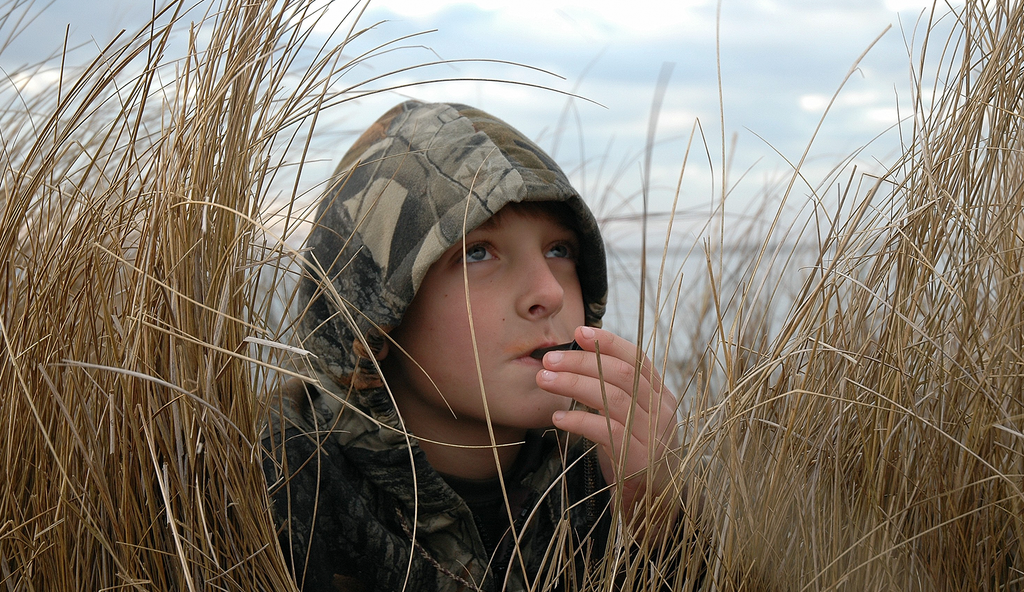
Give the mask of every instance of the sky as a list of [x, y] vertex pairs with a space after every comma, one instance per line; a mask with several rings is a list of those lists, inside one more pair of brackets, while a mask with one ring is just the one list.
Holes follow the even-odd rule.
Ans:
[[[368, 4], [359, 24], [374, 27], [351, 45], [353, 54], [407, 35], [415, 35], [357, 69], [352, 75], [368, 77], [427, 61], [481, 59], [519, 63], [461, 62], [414, 70], [385, 79], [395, 84], [440, 77], [513, 80], [540, 87], [492, 82], [451, 82], [407, 88], [358, 101], [326, 120], [332, 139], [319, 161], [325, 177], [354, 137], [393, 104], [407, 98], [470, 103], [510, 122], [554, 155], [601, 216], [629, 216], [639, 210], [645, 142], [660, 73], [671, 72], [658, 115], [650, 173], [650, 209], [670, 210], [688, 141], [693, 140], [677, 210], [706, 213], [720, 198], [723, 144], [728, 147], [729, 195], [726, 208], [740, 216], [758, 202], [756, 197], [789, 173], [806, 149], [832, 96], [837, 98], [813, 144], [804, 171], [809, 183], [794, 193], [803, 200], [836, 163], [859, 149], [858, 163], [865, 169], [892, 162], [900, 143], [893, 126], [909, 112], [911, 54], [920, 43], [920, 29], [915, 24], [930, 0], [643, 0], [382, 0]], [[59, 50], [68, 31], [69, 46], [85, 45], [84, 56], [124, 28], [130, 31], [144, 23], [152, 7], [137, 0], [55, 0], [46, 8], [39, 2], [28, 12], [37, 15], [16, 40], [0, 50], [0, 64], [7, 73]], [[355, 4], [334, 0], [315, 32], [324, 40]], [[54, 80], [41, 74], [25, 84], [46, 85]], [[839, 93], [841, 83], [864, 52], [858, 68]], [[193, 19], [199, 20], [204, 2], [200, 2]]]
[[[861, 172], [878, 172], [894, 162], [901, 144], [899, 121], [911, 112], [911, 66], [922, 42], [920, 19], [930, 0], [419, 0], [333, 1], [329, 3], [309, 45], [325, 44], [340, 22], [346, 32], [352, 25], [350, 8], [365, 9], [358, 26], [370, 28], [345, 49], [350, 56], [387, 44], [388, 49], [346, 74], [349, 83], [438, 60], [489, 60], [451, 62], [387, 76], [373, 88], [440, 78], [484, 78], [525, 83], [464, 81], [412, 86], [347, 103], [322, 116], [305, 171], [311, 185], [327, 179], [351, 142], [384, 111], [404, 99], [459, 102], [479, 107], [513, 124], [554, 156], [602, 221], [606, 244], [627, 249], [637, 244], [637, 216], [647, 195], [649, 212], [678, 211], [672, 240], [686, 266], [683, 277], [700, 277], [704, 264], [699, 245], [710, 234], [705, 224], [721, 204], [724, 240], [743, 239], [748, 224], [768, 224], [797, 161], [808, 154], [785, 208], [798, 220], [809, 204], [838, 194], [834, 166], [851, 158]], [[70, 64], [83, 63], [123, 28], [134, 32], [146, 22], [152, 7], [143, 0], [57, 0], [14, 9], [24, 0], [5, 0], [9, 14], [32, 14], [33, 20], [0, 19], [0, 40], [21, 29], [15, 41], [0, 45], [0, 66], [6, 74], [60, 52], [67, 31]], [[629, 328], [636, 295], [636, 261], [627, 258], [611, 262], [613, 296], [623, 319], [608, 326]], [[659, 110], [648, 174], [645, 165], [645, 145], [660, 74], [670, 72]], [[56, 83], [56, 67], [27, 79], [8, 76], [27, 92]], [[656, 242], [667, 217], [651, 216], [648, 235]], [[197, 6], [184, 18], [199, 21], [212, 0], [196, 0]], [[684, 254], [696, 245], [696, 255]]]

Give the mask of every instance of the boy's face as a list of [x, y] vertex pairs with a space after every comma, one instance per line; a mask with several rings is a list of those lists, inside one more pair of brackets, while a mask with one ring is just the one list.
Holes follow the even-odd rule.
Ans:
[[[553, 411], [567, 409], [571, 400], [543, 391], [535, 382], [542, 363], [529, 355], [536, 349], [572, 340], [575, 328], [585, 323], [584, 306], [576, 265], [579, 243], [574, 233], [545, 211], [508, 206], [466, 237], [465, 247], [460, 243], [449, 249], [428, 271], [400, 326], [390, 333], [408, 357], [393, 347], [384, 364], [385, 375], [407, 422], [420, 437], [443, 438], [447, 429], [469, 430], [485, 425], [479, 377], [485, 386], [490, 416], [498, 437], [513, 437], [525, 429], [550, 426]], [[467, 283], [479, 362], [478, 370], [466, 301]]]

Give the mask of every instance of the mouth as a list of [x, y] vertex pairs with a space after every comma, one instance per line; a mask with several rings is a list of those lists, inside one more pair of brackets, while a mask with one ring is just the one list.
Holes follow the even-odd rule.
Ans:
[[537, 360], [542, 360], [545, 354], [550, 351], [579, 350], [583, 350], [574, 340], [567, 343], [555, 345], [552, 346], [539, 348], [530, 353], [530, 357]]

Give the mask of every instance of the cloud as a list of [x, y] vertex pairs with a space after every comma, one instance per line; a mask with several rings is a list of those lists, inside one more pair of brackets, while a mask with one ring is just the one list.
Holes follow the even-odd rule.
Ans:
[[[918, 13], [926, 10], [930, 10], [934, 4], [934, 0], [884, 0], [884, 6], [886, 10], [894, 12], [911, 12]], [[953, 6], [962, 5], [963, 1], [952, 0], [948, 3]]]
[[[828, 101], [858, 57], [884, 28], [916, 10], [931, 0], [729, 0], [722, 2], [721, 38], [716, 44], [718, 0], [653, 1], [589, 0], [383, 0], [358, 3], [320, 0], [325, 11], [310, 45], [339, 43], [359, 10], [368, 7], [358, 26], [380, 25], [347, 44], [344, 53], [351, 58], [402, 36], [438, 29], [388, 46], [375, 57], [347, 72], [335, 89], [410, 65], [441, 59], [483, 58], [508, 60], [549, 70], [565, 78], [500, 64], [454, 63], [416, 70], [373, 83], [375, 87], [436, 78], [489, 78], [521, 81], [578, 93], [604, 106], [575, 100], [567, 118], [562, 118], [568, 99], [559, 93], [506, 84], [464, 81], [407, 88], [340, 106], [320, 121], [325, 137], [322, 169], [327, 170], [357, 133], [389, 107], [408, 97], [469, 103], [494, 113], [558, 151], [558, 160], [570, 168], [600, 157], [613, 145], [607, 171], [622, 166], [631, 180], [639, 174], [632, 158], [643, 149], [651, 100], [661, 63], [677, 63], [660, 118], [659, 150], [666, 160], [654, 164], [658, 182], [674, 185], [680, 158], [694, 121], [699, 117], [714, 156], [721, 154], [721, 140], [740, 134], [736, 170], [745, 170], [747, 163], [775, 157], [767, 142], [789, 157], [799, 156]], [[833, 154], [863, 142], [895, 120], [895, 90], [908, 86], [908, 56], [898, 25], [868, 54], [841, 94], [815, 146]], [[128, 22], [127, 9], [147, 11], [150, 5], [129, 0], [57, 0], [26, 39], [58, 48], [67, 22], [73, 22], [72, 39], [108, 38], [104, 31], [116, 20], [130, 30], [145, 20]], [[720, 63], [725, 105], [725, 134], [720, 129], [718, 67]], [[17, 80], [26, 88], [48, 84], [45, 76]], [[596, 169], [590, 168], [585, 183], [597, 183]], [[333, 42], [325, 38], [344, 22]], [[703, 181], [705, 173], [693, 169], [689, 174]], [[707, 195], [704, 186], [687, 195]], [[910, 94], [902, 90], [899, 100], [906, 101]]]
[[8, 83], [14, 87], [19, 93], [25, 96], [32, 96], [40, 94], [44, 91], [58, 84], [61, 79], [61, 74], [59, 69], [42, 69], [34, 71], [20, 71], [10, 74], [7, 79]]
[[502, 0], [443, 0], [425, 3], [421, 0], [389, 0], [373, 10], [383, 9], [398, 18], [421, 21], [434, 20], [441, 15], [475, 11], [491, 15], [491, 21], [495, 29], [513, 31], [523, 39], [532, 40], [569, 39], [601, 43], [619, 40], [652, 40], [669, 36], [706, 31], [713, 23], [715, 4], [714, 0], [676, 0], [669, 2], [658, 0], [633, 0], [626, 8], [620, 0], [519, 0], [513, 3]]

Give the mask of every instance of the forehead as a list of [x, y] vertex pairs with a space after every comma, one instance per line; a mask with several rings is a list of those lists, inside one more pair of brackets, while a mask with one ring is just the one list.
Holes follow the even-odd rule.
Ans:
[[568, 206], [560, 202], [526, 202], [524, 203], [511, 203], [502, 208], [493, 216], [480, 225], [477, 229], [484, 230], [500, 227], [507, 220], [511, 218], [524, 218], [538, 220], [546, 220], [554, 223], [560, 227], [576, 234], [576, 220]]

